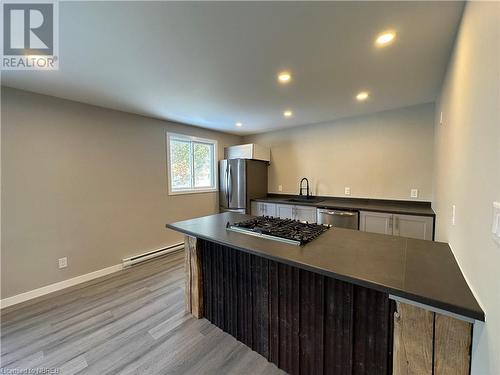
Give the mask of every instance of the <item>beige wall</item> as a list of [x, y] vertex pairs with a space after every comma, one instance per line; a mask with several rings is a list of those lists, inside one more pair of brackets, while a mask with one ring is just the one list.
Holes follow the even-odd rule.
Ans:
[[[223, 146], [240, 143], [239, 137], [153, 119], [2, 87], [2, 155], [2, 240], [1, 297], [4, 298], [56, 282], [117, 264], [125, 257], [182, 241], [181, 235], [164, 228], [166, 223], [216, 212], [218, 208], [217, 193], [168, 196], [167, 189], [165, 135], [167, 130], [219, 140], [219, 157], [223, 157]], [[69, 267], [62, 270], [57, 269], [57, 258], [68, 256]]]
[[[474, 335], [472, 374], [500, 374], [500, 245], [494, 242], [491, 233], [493, 201], [500, 201], [500, 10], [500, 3], [469, 2], [465, 9], [461, 26], [436, 111], [435, 140], [434, 209], [437, 215], [436, 237], [439, 241], [448, 241], [470, 285], [486, 313], [486, 324], [475, 323]], [[456, 205], [456, 226], [451, 224], [452, 205]], [[439, 124], [439, 113], [443, 111], [443, 125]]]
[[[434, 210], [437, 214], [437, 240], [449, 242], [454, 254], [475, 294], [486, 313], [486, 324], [476, 323], [474, 329], [472, 374], [500, 374], [500, 245], [494, 242], [491, 233], [493, 201], [500, 201], [500, 30], [500, 3], [469, 2], [466, 6], [453, 54], [436, 111], [435, 142]], [[456, 206], [456, 226], [451, 225], [452, 204]], [[443, 124], [439, 125], [439, 114], [443, 111]]]
[[353, 197], [363, 197], [387, 199], [410, 199], [410, 188], [419, 188], [419, 199], [430, 201], [432, 197], [433, 139], [434, 104], [426, 104], [416, 106], [383, 112], [360, 117], [348, 118], [325, 124], [309, 125], [291, 129], [245, 137], [245, 142], [253, 142], [271, 147], [271, 165], [269, 171], [269, 192], [278, 192], [278, 184], [283, 186], [283, 193], [297, 193], [299, 181], [303, 177], [309, 178], [315, 195], [344, 196], [344, 187], [349, 186]]

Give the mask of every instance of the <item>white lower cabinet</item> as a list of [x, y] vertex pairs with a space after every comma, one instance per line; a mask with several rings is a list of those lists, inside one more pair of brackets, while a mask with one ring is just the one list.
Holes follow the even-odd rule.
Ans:
[[277, 216], [276, 209], [276, 204], [273, 203], [259, 202], [252, 201], [251, 206], [251, 214], [255, 216], [271, 216], [275, 217]]
[[419, 216], [395, 214], [375, 212], [361, 211], [360, 214], [360, 230], [368, 232], [394, 235], [398, 236], [428, 240], [432, 240], [433, 236], [433, 217], [427, 216]]
[[293, 205], [281, 204], [277, 204], [276, 207], [276, 213], [277, 217], [281, 218], [294, 219], [294, 214]]
[[392, 222], [393, 224], [393, 214], [387, 213], [374, 212], [364, 211], [360, 211], [360, 221], [359, 230], [368, 232], [384, 234], [388, 234], [392, 235], [393, 233]]
[[252, 215], [257, 216], [270, 216], [282, 218], [286, 218], [296, 220], [312, 223], [316, 223], [317, 220], [316, 215], [316, 207], [292, 205], [286, 204], [278, 204], [262, 202], [257, 202], [253, 201], [251, 204], [251, 211]]
[[304, 206], [294, 206], [295, 210], [295, 215], [294, 219], [297, 220], [310, 223], [315, 223], [317, 222], [317, 218], [316, 207]]
[[276, 210], [277, 216], [281, 218], [285, 218], [307, 222], [312, 223], [316, 223], [317, 219], [316, 218], [316, 207], [304, 206], [293, 205], [283, 204], [276, 204]]
[[433, 240], [433, 218], [426, 216], [418, 216], [406, 215], [394, 214], [394, 225], [393, 234], [399, 236], [420, 239], [429, 240]]
[[257, 202], [253, 201], [251, 203], [251, 215], [256, 216], [263, 216], [263, 212], [261, 204], [261, 202]]
[[[395, 214], [380, 212], [360, 211], [360, 221], [359, 230], [368, 232], [386, 234], [426, 240], [432, 240], [433, 236], [433, 217], [427, 216], [419, 216]], [[255, 216], [270, 216], [290, 219], [313, 223], [317, 223], [316, 207], [285, 204], [279, 204], [253, 201], [251, 204], [251, 213]]]
[[264, 205], [265, 216], [270, 216], [275, 217], [277, 216], [276, 209], [276, 204], [272, 203], [263, 203]]

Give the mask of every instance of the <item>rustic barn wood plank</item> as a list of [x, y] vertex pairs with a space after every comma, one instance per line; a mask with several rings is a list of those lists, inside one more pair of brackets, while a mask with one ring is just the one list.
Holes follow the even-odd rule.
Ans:
[[186, 273], [185, 282], [185, 310], [190, 313], [192, 312], [191, 301], [191, 258], [190, 260], [191, 255], [189, 237], [185, 236], [184, 244], [185, 250], [185, 275]]
[[324, 314], [325, 310], [324, 301], [324, 276], [308, 271], [300, 270], [300, 292], [301, 298], [299, 318], [300, 316], [300, 374], [322, 374], [324, 361], [324, 346], [323, 342], [324, 336]]
[[354, 297], [353, 284], [344, 282], [330, 278], [325, 278], [325, 335], [324, 339], [325, 373], [340, 375], [348, 375], [352, 374], [352, 356], [353, 334], [353, 301]]
[[203, 301], [202, 272], [201, 257], [200, 242], [195, 237], [189, 236], [185, 236], [185, 250], [186, 254], [185, 256], [186, 278], [186, 293], [185, 300], [186, 311], [190, 312], [195, 318], [201, 318], [203, 314]]
[[279, 358], [278, 367], [284, 370], [291, 375], [299, 374], [300, 369], [299, 366], [299, 329], [300, 331], [299, 322], [300, 297], [299, 278], [299, 269], [283, 264], [278, 264], [279, 292], [278, 301], [279, 327]]
[[279, 303], [279, 292], [280, 286], [279, 279], [278, 262], [269, 262], [269, 361], [278, 364], [279, 362], [279, 344], [280, 340], [279, 331], [280, 324]]
[[212, 277], [213, 279], [212, 270], [212, 263], [205, 260], [210, 258], [210, 247], [207, 248], [207, 241], [201, 241], [201, 254], [202, 270], [203, 280], [202, 285], [203, 289], [204, 311], [204, 316], [206, 316], [208, 320], [213, 321], [213, 298]]
[[269, 291], [268, 274], [269, 260], [260, 257], [254, 256], [252, 258], [252, 268], [254, 271], [252, 279], [254, 284], [253, 293], [253, 349], [265, 357], [269, 359]]
[[467, 375], [470, 371], [470, 351], [472, 340], [472, 330], [471, 323], [437, 313], [435, 313], [435, 333], [434, 356], [434, 375]]
[[400, 302], [396, 302], [396, 313], [394, 319], [393, 369], [393, 375], [431, 375], [433, 364], [433, 335], [434, 313], [423, 309]]
[[241, 315], [243, 319], [243, 333], [244, 343], [251, 348], [253, 347], [253, 330], [252, 326], [253, 322], [252, 314], [253, 298], [252, 276], [251, 261], [251, 254], [241, 254], [241, 270], [243, 278], [242, 297], [243, 303], [241, 311]]
[[388, 362], [389, 353], [391, 349], [389, 346], [390, 326], [390, 307], [388, 294], [357, 286], [354, 286], [354, 322], [353, 363], [353, 374], [364, 374], [368, 375], [389, 373], [392, 366]]

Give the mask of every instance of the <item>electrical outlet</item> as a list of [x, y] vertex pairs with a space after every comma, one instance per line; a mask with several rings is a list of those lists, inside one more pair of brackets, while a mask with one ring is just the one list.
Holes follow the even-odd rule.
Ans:
[[281, 184], [279, 185], [278, 186], [278, 191], [281, 192], [282, 192], [283, 188]]
[[68, 264], [67, 261], [67, 257], [62, 257], [64, 258], [59, 258], [58, 261], [58, 265], [59, 269], [66, 268]]
[[351, 191], [350, 187], [345, 187], [345, 189], [344, 194], [347, 195], [351, 195]]
[[455, 226], [456, 224], [456, 206], [454, 205], [452, 205], [452, 216], [451, 220], [452, 226]]
[[411, 198], [418, 198], [418, 189], [411, 189], [411, 195], [410, 193]]

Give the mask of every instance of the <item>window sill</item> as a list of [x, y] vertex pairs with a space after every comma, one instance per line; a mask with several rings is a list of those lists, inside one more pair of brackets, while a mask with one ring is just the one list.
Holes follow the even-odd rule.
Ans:
[[178, 191], [169, 191], [168, 195], [170, 196], [181, 195], [191, 194], [208, 193], [214, 193], [218, 191], [218, 189], [216, 188], [209, 188], [207, 189], [194, 190]]

